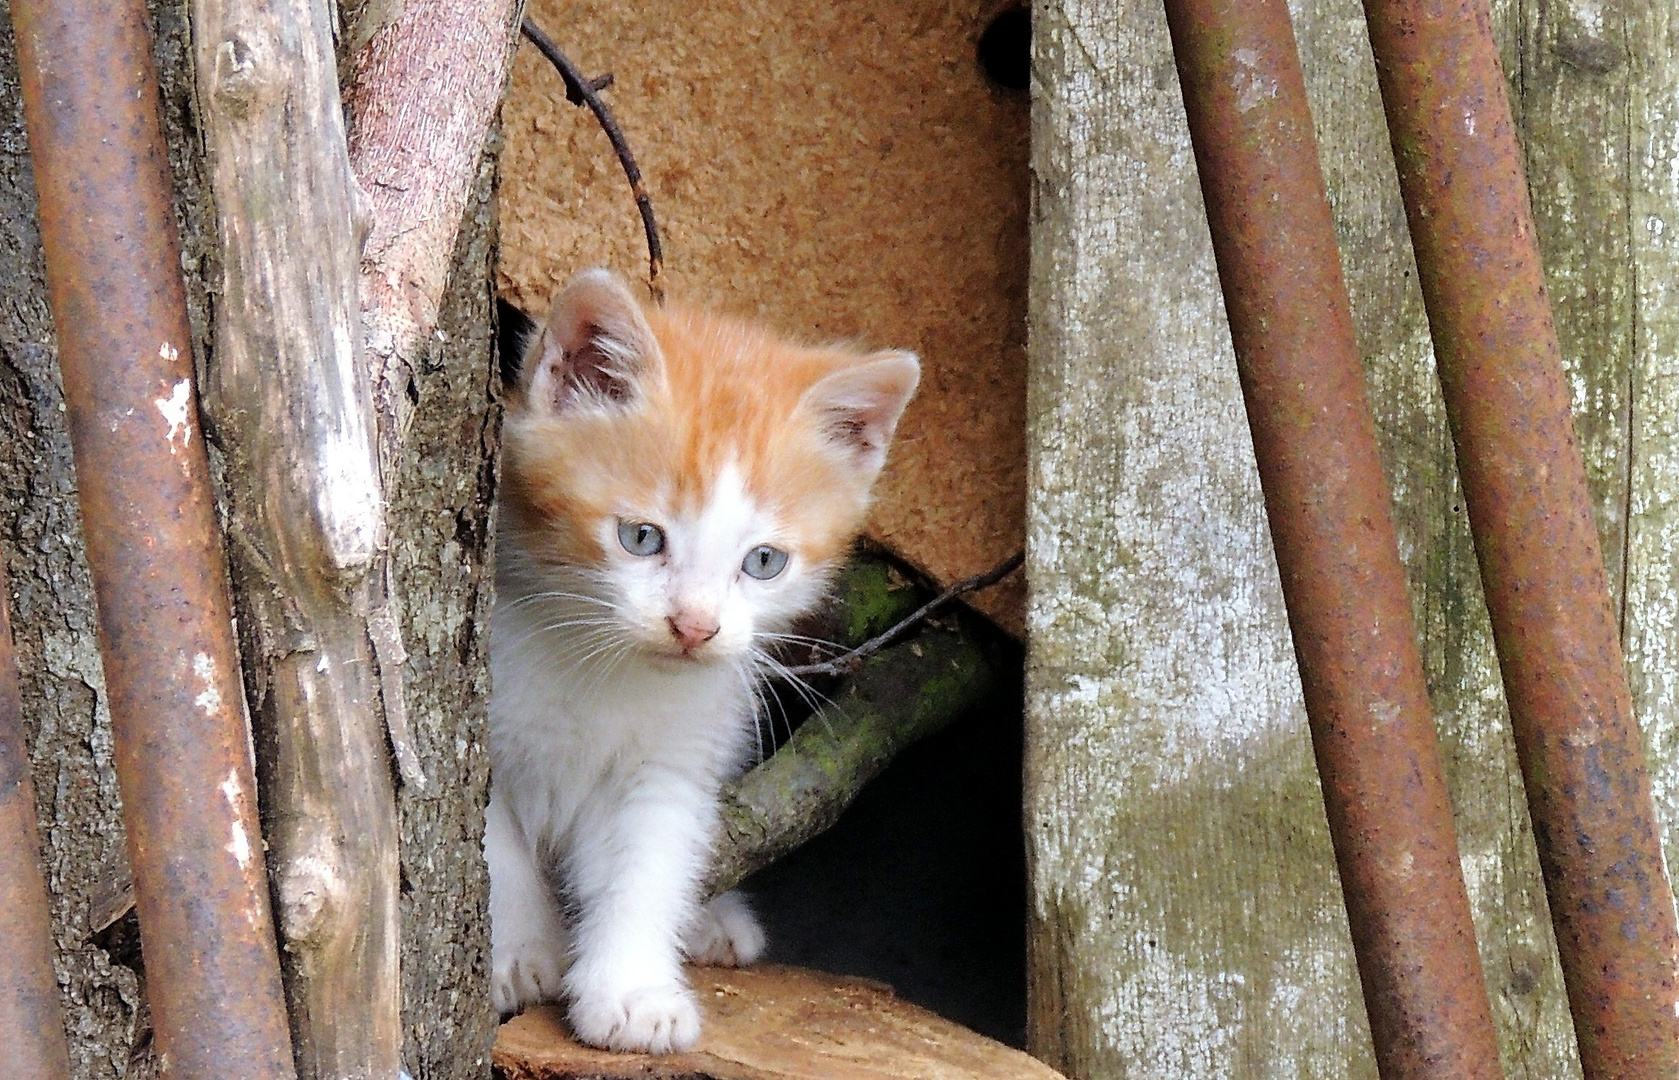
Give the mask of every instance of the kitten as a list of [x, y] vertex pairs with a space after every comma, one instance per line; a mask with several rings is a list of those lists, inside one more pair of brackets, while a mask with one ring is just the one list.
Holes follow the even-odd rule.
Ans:
[[554, 300], [549, 319], [526, 353], [507, 412], [495, 607], [490, 638], [492, 788], [485, 845], [491, 875], [492, 999], [504, 1014], [538, 1001], [565, 1000], [574, 1032], [585, 1042], [612, 1049], [659, 1052], [687, 1049], [699, 1036], [698, 1012], [680, 963], [747, 964], [761, 955], [766, 940], [751, 911], [735, 892], [699, 904], [715, 827], [719, 786], [745, 764], [753, 747], [755, 687], [767, 644], [818, 601], [860, 527], [895, 427], [919, 380], [919, 363], [911, 353], [797, 346], [739, 322], [678, 308], [645, 309], [613, 274], [596, 269], [576, 276]]

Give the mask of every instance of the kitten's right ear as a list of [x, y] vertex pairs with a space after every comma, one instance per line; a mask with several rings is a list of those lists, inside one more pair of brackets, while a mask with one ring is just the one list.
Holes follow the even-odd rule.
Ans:
[[547, 321], [525, 360], [522, 378], [526, 400], [535, 408], [557, 412], [574, 404], [622, 402], [635, 397], [639, 383], [657, 371], [662, 362], [659, 346], [636, 298], [617, 276], [604, 269], [593, 269], [577, 274], [555, 298]]

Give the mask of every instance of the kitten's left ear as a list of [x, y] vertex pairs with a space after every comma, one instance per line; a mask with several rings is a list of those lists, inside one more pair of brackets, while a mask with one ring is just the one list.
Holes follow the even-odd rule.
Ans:
[[638, 301], [620, 278], [603, 268], [577, 273], [554, 299], [550, 315], [524, 364], [525, 398], [538, 408], [557, 412], [576, 402], [623, 402], [635, 396], [638, 386], [663, 365], [660, 349]]
[[889, 445], [901, 415], [916, 391], [921, 367], [915, 354], [904, 351], [885, 351], [870, 355], [824, 377], [806, 392], [804, 401], [824, 418], [830, 439], [853, 454], [860, 467], [872, 473], [883, 467]]

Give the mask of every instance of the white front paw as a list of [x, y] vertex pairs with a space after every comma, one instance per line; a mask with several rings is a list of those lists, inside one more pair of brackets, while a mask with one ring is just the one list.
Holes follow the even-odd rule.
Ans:
[[602, 1048], [621, 1051], [663, 1053], [689, 1050], [698, 1039], [700, 1027], [699, 1013], [691, 993], [679, 983], [642, 987], [623, 993], [581, 993], [576, 995], [568, 1014], [573, 1030], [580, 1040]]
[[729, 891], [715, 898], [700, 909], [684, 939], [683, 949], [687, 957], [696, 964], [729, 967], [749, 966], [762, 956], [766, 945], [766, 935], [740, 892]]
[[562, 943], [547, 938], [529, 937], [510, 945], [494, 944], [492, 951], [492, 1002], [499, 1013], [505, 1016], [516, 1012], [528, 1005], [561, 999], [567, 961]]

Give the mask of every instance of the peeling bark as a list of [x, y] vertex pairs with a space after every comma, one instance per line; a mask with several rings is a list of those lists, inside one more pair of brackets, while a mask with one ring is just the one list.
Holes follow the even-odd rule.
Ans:
[[350, 120], [350, 158], [365, 196], [369, 228], [361, 279], [369, 365], [379, 418], [382, 470], [388, 478], [398, 461], [415, 406], [410, 392], [416, 368], [437, 326], [438, 311], [448, 279], [457, 227], [476, 183], [479, 158], [499, 107], [517, 41], [516, 4], [513, 0], [406, 0], [394, 20], [377, 30], [355, 57], [343, 100]]

